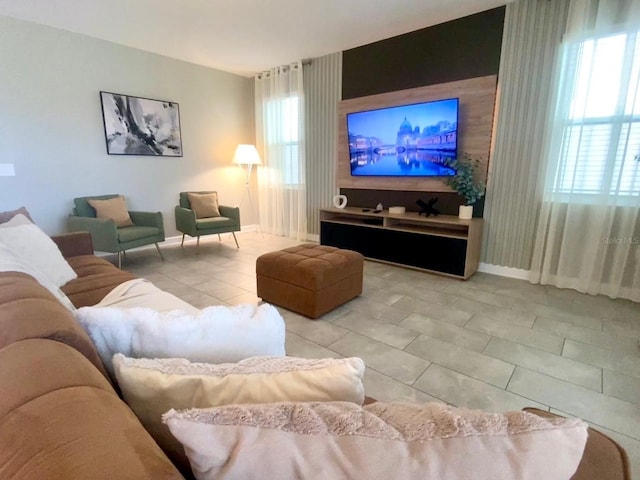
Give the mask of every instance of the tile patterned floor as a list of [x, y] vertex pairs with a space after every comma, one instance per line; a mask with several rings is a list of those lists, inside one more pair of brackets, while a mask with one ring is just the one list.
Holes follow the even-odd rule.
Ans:
[[[580, 417], [619, 441], [628, 451], [636, 477], [640, 479], [640, 304], [624, 300], [614, 300], [477, 272], [467, 282], [373, 262], [365, 262], [364, 291], [362, 296], [314, 321], [280, 308], [287, 325], [287, 354], [307, 358], [361, 356], [367, 365], [365, 384], [367, 393], [380, 400], [438, 401], [466, 407], [498, 411], [534, 406], [564, 415]], [[202, 238], [199, 255], [195, 255], [195, 241], [162, 247], [167, 260], [161, 263], [153, 250], [139, 250], [128, 254], [123, 268], [144, 277], [195, 306], [256, 302], [255, 260], [260, 254], [300, 243], [287, 239], [247, 231], [238, 235], [239, 250], [230, 236]]]

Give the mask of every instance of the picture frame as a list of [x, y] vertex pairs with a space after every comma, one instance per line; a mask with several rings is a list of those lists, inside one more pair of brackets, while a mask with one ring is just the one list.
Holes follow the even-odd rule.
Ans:
[[112, 155], [133, 155], [182, 157], [183, 153], [182, 146], [179, 107], [178, 103], [109, 92], [100, 91], [100, 95], [107, 154]]

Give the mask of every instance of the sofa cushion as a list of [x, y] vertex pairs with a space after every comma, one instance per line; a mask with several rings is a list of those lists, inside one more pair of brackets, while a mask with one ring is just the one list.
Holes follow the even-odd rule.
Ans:
[[191, 207], [197, 218], [219, 217], [220, 215], [219, 207], [218, 203], [217, 192], [203, 193], [188, 192], [187, 194]]
[[21, 214], [28, 218], [29, 220], [33, 221], [27, 209], [24, 206], [14, 210], [0, 212], [0, 224], [4, 223], [12, 219], [15, 215]]
[[111, 307], [83, 307], [74, 312], [75, 318], [90, 335], [108, 371], [113, 374], [111, 362], [114, 353], [122, 353], [128, 357], [143, 358], [186, 358], [192, 361], [214, 363], [235, 362], [249, 357], [262, 355], [285, 356], [285, 321], [274, 306], [268, 305], [242, 304], [231, 307], [223, 306], [209, 306], [195, 315], [178, 310], [161, 313], [150, 308], [136, 308], [122, 309]]
[[[166, 480], [183, 478], [144, 429], [129, 408], [113, 393], [91, 386], [74, 386], [53, 391], [27, 402], [0, 418], [0, 478], [13, 480], [52, 479], [75, 479]], [[14, 385], [19, 386], [20, 379]]]
[[22, 213], [18, 213], [6, 222], [0, 222], [0, 228], [8, 228], [23, 225], [30, 225], [34, 223], [26, 216]]
[[[616, 442], [612, 438], [593, 428], [588, 428], [588, 437], [583, 456], [575, 474], [571, 478], [571, 480], [631, 480], [631, 476], [629, 460], [627, 454], [623, 448]], [[545, 418], [552, 418], [559, 416], [540, 409], [530, 407], [523, 410], [536, 414]]]
[[185, 359], [135, 359], [116, 354], [113, 361], [118, 384], [127, 403], [170, 458], [183, 470], [189, 469], [189, 464], [181, 445], [171, 434], [161, 420], [162, 414], [171, 409], [183, 409], [199, 407], [209, 407], [239, 403], [261, 403], [283, 401], [349, 401], [361, 404], [364, 398], [363, 376], [365, 368], [362, 360], [358, 358], [316, 360], [288, 357], [255, 357], [235, 363], [217, 364], [192, 363]]
[[3, 393], [0, 397], [0, 418], [21, 405], [55, 390], [71, 387], [86, 386], [101, 389], [107, 392], [115, 393], [109, 382], [81, 353], [68, 345], [57, 341], [45, 339], [28, 339], [13, 343], [0, 349], [0, 383]]
[[[47, 276], [29, 262], [26, 258], [16, 256], [7, 247], [0, 243], [0, 272], [18, 272], [27, 274], [36, 279], [39, 284], [45, 288], [64, 306], [71, 311], [75, 310], [75, 307], [69, 299], [60, 288], [53, 283]], [[26, 218], [21, 215], [16, 216]]]
[[48, 280], [56, 286], [60, 287], [77, 276], [63, 256], [54, 242], [40, 228], [33, 224], [21, 225], [9, 228], [0, 228], [0, 244], [4, 244], [13, 254], [20, 258], [26, 258], [35, 267], [46, 276]]
[[9, 272], [0, 272], [0, 348], [25, 339], [36, 338], [43, 338], [55, 340], [66, 344], [74, 348], [84, 355], [102, 373], [107, 376], [106, 372], [94, 345], [84, 330], [74, 319], [71, 313], [32, 277], [23, 273]]
[[94, 209], [96, 213], [96, 218], [103, 219], [110, 219], [114, 221], [117, 227], [124, 227], [134, 225], [129, 214], [124, 196], [119, 196], [109, 199], [88, 199], [87, 201]]
[[163, 416], [171, 431], [183, 444], [197, 480], [220, 478], [250, 478], [255, 471], [269, 472], [270, 478], [303, 479], [416, 479], [567, 480], [574, 473], [581, 458], [587, 437], [586, 424], [579, 420], [558, 418], [545, 419], [526, 412], [509, 412], [503, 415], [462, 409], [434, 403], [422, 405], [377, 403], [364, 407], [349, 402], [286, 403], [241, 405], [177, 412], [172, 410]]
[[110, 292], [117, 286], [136, 277], [133, 274], [119, 269], [106, 260], [92, 255], [83, 255], [69, 258], [68, 262], [77, 274], [78, 278], [69, 282], [61, 288], [71, 301], [78, 308], [97, 304]]

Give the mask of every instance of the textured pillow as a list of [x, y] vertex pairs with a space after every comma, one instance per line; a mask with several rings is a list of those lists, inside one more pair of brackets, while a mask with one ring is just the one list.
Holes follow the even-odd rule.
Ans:
[[31, 221], [33, 220], [27, 210], [24, 206], [15, 210], [9, 211], [0, 212], [0, 224], [4, 223], [12, 219], [15, 215], [21, 214]]
[[145, 358], [185, 358], [192, 361], [214, 363], [236, 362], [246, 358], [263, 355], [285, 356], [285, 326], [283, 318], [273, 306], [266, 304], [260, 306], [244, 304], [231, 307], [221, 306], [208, 307], [193, 315], [177, 310], [166, 312], [158, 312], [149, 308], [122, 309], [110, 307], [84, 307], [77, 310], [75, 316], [94, 342], [106, 368], [113, 374], [112, 358], [115, 353], [121, 353], [128, 357]]
[[0, 243], [6, 247], [17, 257], [25, 260], [39, 271], [57, 288], [78, 277], [77, 275], [62, 255], [56, 244], [40, 228], [33, 224], [29, 224], [6, 228], [0, 228]]
[[7, 247], [0, 243], [0, 272], [11, 271], [25, 273], [31, 276], [41, 285], [52, 293], [61, 304], [71, 311], [75, 311], [75, 307], [62, 290], [55, 285], [37, 268], [31, 264], [26, 259], [17, 257]]
[[117, 227], [122, 227], [134, 225], [130, 217], [125, 200], [124, 196], [119, 196], [114, 198], [105, 200], [89, 199], [88, 202], [96, 211], [96, 217], [100, 219], [113, 219]]
[[23, 214], [17, 214], [9, 220], [3, 223], [0, 223], [0, 228], [10, 228], [22, 225], [29, 225], [34, 223]]
[[421, 405], [376, 403], [363, 407], [348, 402], [255, 404], [177, 411], [171, 410], [162, 417], [174, 435], [183, 445], [197, 480], [224, 478], [261, 478], [256, 472], [268, 472], [269, 478], [294, 479], [358, 479], [519, 480], [568, 480], [576, 470], [582, 456], [587, 437], [587, 425], [579, 420], [559, 418], [545, 419], [526, 412], [509, 412], [504, 415], [456, 408], [434, 403]]
[[235, 363], [218, 364], [192, 363], [185, 359], [133, 359], [117, 354], [112, 358], [116, 377], [125, 400], [152, 436], [173, 462], [184, 470], [190, 467], [181, 445], [162, 422], [162, 414], [173, 408], [180, 409], [211, 407], [232, 404], [248, 404], [288, 401], [347, 401], [361, 404], [364, 400], [364, 389], [362, 381], [365, 368], [363, 361], [358, 358], [313, 360], [289, 357], [255, 357]]
[[187, 195], [192, 209], [195, 213], [197, 218], [219, 217], [220, 215], [217, 197], [217, 192], [207, 193], [208, 194], [192, 193], [190, 191]]

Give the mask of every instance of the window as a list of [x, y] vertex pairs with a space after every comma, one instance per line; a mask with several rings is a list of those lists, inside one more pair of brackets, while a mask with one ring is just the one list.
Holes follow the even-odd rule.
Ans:
[[623, 196], [640, 196], [640, 35], [636, 33], [623, 33], [585, 40], [566, 47], [561, 83], [558, 118], [556, 124], [561, 130], [560, 148], [557, 157], [558, 162], [552, 192], [561, 194], [572, 193], [590, 196], [601, 194]]
[[282, 180], [285, 186], [295, 186], [304, 184], [304, 178], [301, 178], [301, 171], [299, 162], [300, 156], [299, 96], [291, 96], [281, 99], [271, 100], [267, 103], [265, 124], [268, 143], [270, 147], [279, 150], [282, 155], [283, 161], [281, 165], [282, 171]]

